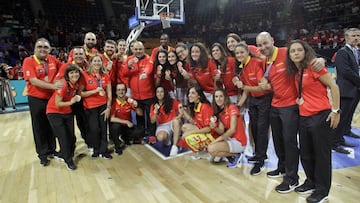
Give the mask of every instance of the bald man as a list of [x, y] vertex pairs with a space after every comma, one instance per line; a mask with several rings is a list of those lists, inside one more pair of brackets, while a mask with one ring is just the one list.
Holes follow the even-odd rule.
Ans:
[[[274, 38], [267, 32], [262, 32], [256, 37], [256, 42], [260, 52], [265, 56], [265, 70], [264, 77], [260, 84], [264, 89], [273, 91], [274, 95], [271, 102], [270, 117], [270, 121], [274, 145], [275, 150], [278, 157], [278, 167], [276, 170], [268, 172], [267, 176], [271, 178], [283, 177], [283, 182], [274, 189], [280, 193], [287, 193], [293, 191], [298, 185], [298, 168], [299, 152], [297, 139], [297, 135], [299, 127], [299, 114], [298, 105], [302, 104], [297, 103], [298, 91], [295, 85], [295, 77], [288, 76], [286, 69], [286, 57], [287, 47], [274, 47]], [[320, 71], [325, 65], [324, 59], [314, 59], [314, 70]], [[261, 147], [267, 147], [267, 145]]]
[[[97, 41], [96, 39], [96, 35], [94, 33], [90, 32], [89, 32], [85, 34], [84, 43], [83, 47], [85, 52], [86, 57], [86, 61], [88, 61], [93, 54], [99, 53], [99, 52], [96, 48]], [[71, 50], [68, 57], [68, 62], [71, 61], [73, 61], [73, 50]]]
[[147, 130], [149, 135], [155, 135], [155, 125], [151, 124], [149, 114], [150, 110], [150, 106], [153, 102], [154, 97], [155, 95], [154, 91], [155, 87], [154, 76], [154, 71], [153, 64], [149, 55], [145, 54], [145, 49], [143, 43], [139, 41], [136, 41], [133, 48], [134, 52], [130, 57], [129, 55], [125, 63], [126, 68], [124, 68], [124, 76], [129, 78], [129, 86], [131, 90], [131, 97], [138, 101], [138, 108], [142, 109], [145, 115], [143, 116], [137, 115], [137, 125], [145, 127], [145, 120], [144, 116], [146, 115], [147, 126], [146, 124]]

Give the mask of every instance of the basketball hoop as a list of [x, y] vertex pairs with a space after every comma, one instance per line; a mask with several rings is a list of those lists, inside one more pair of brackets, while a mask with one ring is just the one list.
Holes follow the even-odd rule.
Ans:
[[170, 19], [174, 17], [174, 13], [170, 12], [161, 12], [160, 14], [159, 12], [160, 20], [161, 20], [163, 29], [166, 29], [171, 27]]

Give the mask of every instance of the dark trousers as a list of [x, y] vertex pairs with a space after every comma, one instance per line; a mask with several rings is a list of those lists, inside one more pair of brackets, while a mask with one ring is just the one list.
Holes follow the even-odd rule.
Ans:
[[144, 114], [143, 116], [136, 115], [137, 125], [146, 129], [146, 133], [149, 135], [155, 135], [156, 125], [151, 123], [149, 114], [150, 112], [150, 107], [154, 100], [152, 97], [151, 99], [139, 100], [137, 100], [138, 104], [138, 108], [140, 108], [143, 110]]
[[335, 131], [335, 133], [332, 140], [332, 147], [337, 147], [344, 143], [345, 142], [344, 135], [345, 133], [349, 133], [350, 128], [352, 120], [353, 115], [355, 111], [357, 105], [359, 101], [360, 95], [358, 91], [356, 97], [352, 98], [341, 97], [340, 100], [340, 109], [342, 110], [340, 118], [340, 122], [338, 126]]
[[115, 150], [121, 149], [120, 148], [121, 143], [119, 137], [121, 134], [122, 138], [123, 139], [128, 140], [124, 142], [129, 142], [129, 137], [131, 133], [131, 128], [130, 128], [126, 125], [121, 124], [119, 123], [111, 122], [110, 125], [110, 136], [113, 141], [115, 146]]
[[278, 169], [286, 172], [286, 176], [284, 177], [284, 181], [294, 182], [299, 179], [298, 173], [299, 155], [299, 151], [297, 139], [297, 135], [299, 127], [299, 112], [297, 104], [292, 106], [278, 108], [276, 107], [271, 107], [270, 121], [271, 125], [273, 139], [275, 151], [278, 157]]
[[[344, 134], [349, 135], [351, 132], [351, 126], [353, 115], [355, 112], [355, 111], [360, 99], [360, 95], [359, 91], [356, 95], [356, 96], [351, 109], [350, 112], [351, 116], [348, 116], [348, 119], [346, 125], [345, 123], [345, 127]], [[342, 119], [342, 116], [341, 117]]]
[[47, 115], [47, 116], [51, 125], [54, 133], [55, 131], [55, 136], [57, 137], [59, 142], [60, 148], [59, 156], [63, 158], [64, 158], [65, 162], [68, 163], [72, 161], [74, 155], [76, 139], [74, 131], [74, 118], [73, 114], [59, 114], [51, 113]]
[[76, 122], [79, 130], [80, 130], [81, 134], [81, 136], [84, 140], [86, 144], [90, 147], [92, 147], [93, 146], [89, 146], [89, 144], [87, 140], [87, 136], [88, 124], [83, 104], [83, 100], [82, 100], [79, 102], [74, 103], [71, 107], [72, 111], [76, 118]]
[[99, 153], [101, 154], [108, 153], [108, 147], [107, 149], [108, 144], [107, 133], [107, 125], [105, 120], [104, 122], [104, 114], [100, 114], [107, 108], [106, 104], [95, 108], [85, 110], [85, 113], [87, 117], [89, 129], [88, 127], [88, 139], [87, 139], [89, 143], [94, 149], [94, 153]]
[[267, 155], [266, 154], [268, 143], [268, 133], [270, 122], [270, 111], [272, 96], [272, 94], [268, 94], [261, 97], [250, 97], [249, 108], [249, 113], [251, 125], [251, 128], [255, 144], [255, 151], [257, 161], [262, 161], [266, 159]]
[[330, 128], [330, 123], [326, 121], [327, 118], [331, 110], [325, 110], [315, 115], [307, 117], [300, 117], [300, 130], [299, 128], [300, 152], [301, 162], [308, 180], [315, 184], [315, 188], [318, 192], [322, 192], [328, 194], [331, 184], [331, 139], [334, 133], [334, 130]]
[[50, 124], [46, 115], [46, 107], [49, 100], [43, 99], [39, 99], [28, 95], [28, 100], [29, 108], [31, 116], [33, 135], [37, 154], [40, 159], [46, 159], [48, 155], [55, 153], [56, 144], [55, 137], [52, 131]]

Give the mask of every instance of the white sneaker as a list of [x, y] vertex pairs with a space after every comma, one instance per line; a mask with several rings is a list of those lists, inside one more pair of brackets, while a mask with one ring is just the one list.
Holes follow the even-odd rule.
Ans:
[[199, 154], [199, 152], [196, 152], [192, 154], [191, 157], [193, 160], [199, 160], [201, 158]]
[[171, 156], [176, 156], [178, 153], [178, 147], [176, 145], [172, 145], [170, 152], [170, 154], [169, 156], [173, 157]]

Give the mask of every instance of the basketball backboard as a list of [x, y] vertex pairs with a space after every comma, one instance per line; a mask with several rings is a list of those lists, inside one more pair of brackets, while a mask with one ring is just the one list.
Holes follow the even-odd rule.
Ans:
[[139, 20], [150, 21], [159, 21], [161, 16], [165, 16], [169, 19], [171, 23], [177, 23], [182, 24], [185, 22], [184, 15], [184, 7], [183, 0], [136, 0], [136, 12], [137, 17]]

